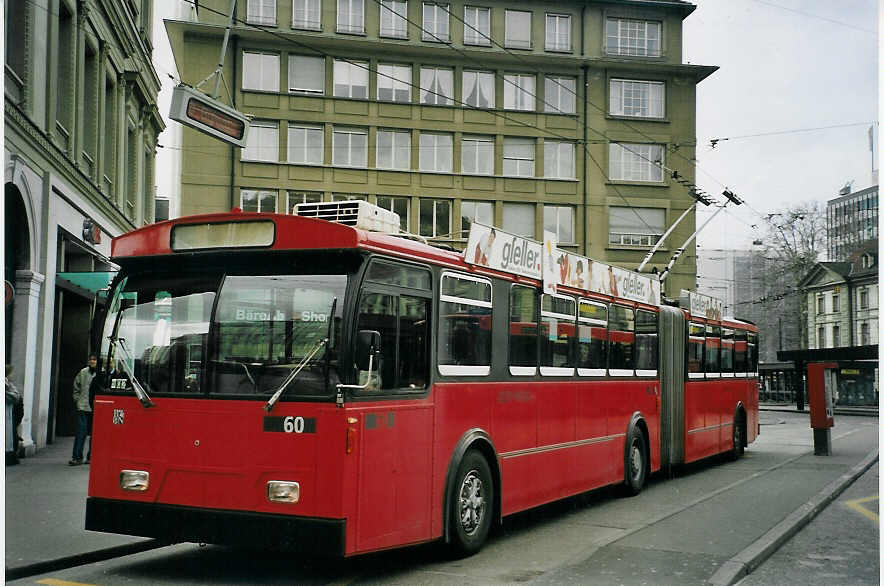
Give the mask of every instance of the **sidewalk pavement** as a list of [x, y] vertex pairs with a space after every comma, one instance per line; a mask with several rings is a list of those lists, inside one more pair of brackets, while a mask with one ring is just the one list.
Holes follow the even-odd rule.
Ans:
[[[67, 465], [72, 450], [73, 438], [59, 438], [55, 443], [40, 450], [32, 457], [22, 459], [20, 464], [6, 467], [5, 503], [6, 507], [6, 580], [16, 579], [161, 547], [165, 544], [156, 540], [88, 531], [84, 529], [89, 467], [85, 465], [72, 467]], [[814, 458], [813, 473], [824, 488], [807, 503], [795, 503], [788, 499], [782, 499], [782, 515], [772, 515], [770, 525], [758, 533], [768, 532], [731, 561], [715, 578], [715, 584], [732, 584], [763, 561], [771, 553], [802, 527], [876, 461], [878, 453], [877, 436], [859, 450], [833, 458]]]
[[[836, 417], [840, 415], [849, 415], [878, 417], [879, 411], [877, 406], [838, 406], [836, 405], [833, 410]], [[776, 411], [796, 413], [809, 413], [809, 406], [805, 405], [803, 410], [798, 410], [796, 405], [791, 403], [760, 403], [758, 408], [762, 411]]]

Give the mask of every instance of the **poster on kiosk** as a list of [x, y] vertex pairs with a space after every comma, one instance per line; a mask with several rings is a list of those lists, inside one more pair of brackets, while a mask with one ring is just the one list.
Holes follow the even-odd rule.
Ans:
[[561, 285], [622, 298], [651, 305], [659, 305], [661, 286], [657, 275], [642, 274], [616, 267], [558, 249], [555, 233], [545, 231], [543, 243], [512, 234], [496, 228], [474, 222], [470, 226], [469, 236], [463, 259], [467, 264], [479, 265], [543, 281], [544, 293], [555, 293]]

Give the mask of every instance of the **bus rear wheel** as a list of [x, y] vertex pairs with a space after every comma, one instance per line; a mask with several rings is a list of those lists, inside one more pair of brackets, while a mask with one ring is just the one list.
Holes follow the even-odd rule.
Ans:
[[639, 494], [643, 488], [647, 475], [647, 456], [648, 452], [643, 433], [635, 426], [631, 431], [628, 439], [627, 450], [625, 465], [626, 465], [625, 474], [624, 489], [627, 495], [632, 496]]
[[739, 415], [735, 417], [733, 424], [732, 437], [733, 441], [731, 453], [731, 460], [739, 460], [744, 454], [745, 444], [743, 421], [742, 416]]
[[477, 450], [469, 450], [464, 456], [458, 467], [455, 483], [452, 485], [451, 506], [449, 513], [449, 524], [450, 543], [454, 553], [461, 556], [471, 555], [479, 550], [484, 545], [490, 529], [494, 507], [494, 488], [490, 468], [485, 458]]

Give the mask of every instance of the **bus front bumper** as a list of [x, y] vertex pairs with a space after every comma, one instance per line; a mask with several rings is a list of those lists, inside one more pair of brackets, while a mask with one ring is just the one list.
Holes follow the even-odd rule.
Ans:
[[183, 542], [208, 543], [283, 551], [294, 551], [329, 556], [343, 556], [345, 552], [346, 521], [342, 519], [325, 519], [228, 510], [206, 509], [165, 504], [126, 501], [89, 497], [87, 501], [85, 529], [89, 530], [154, 538], [172, 543]]

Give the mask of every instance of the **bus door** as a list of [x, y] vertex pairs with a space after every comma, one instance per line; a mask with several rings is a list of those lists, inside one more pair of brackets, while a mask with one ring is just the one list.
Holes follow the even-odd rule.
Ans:
[[358, 303], [356, 331], [378, 331], [381, 341], [380, 355], [371, 372], [358, 370], [358, 383], [367, 387], [354, 393], [357, 400], [351, 403], [352, 414], [359, 419], [356, 519], [356, 547], [358, 551], [371, 550], [430, 538], [430, 531], [433, 422], [433, 404], [427, 397], [430, 381], [429, 376], [431, 297], [431, 275], [428, 269], [376, 259], [369, 266]]

